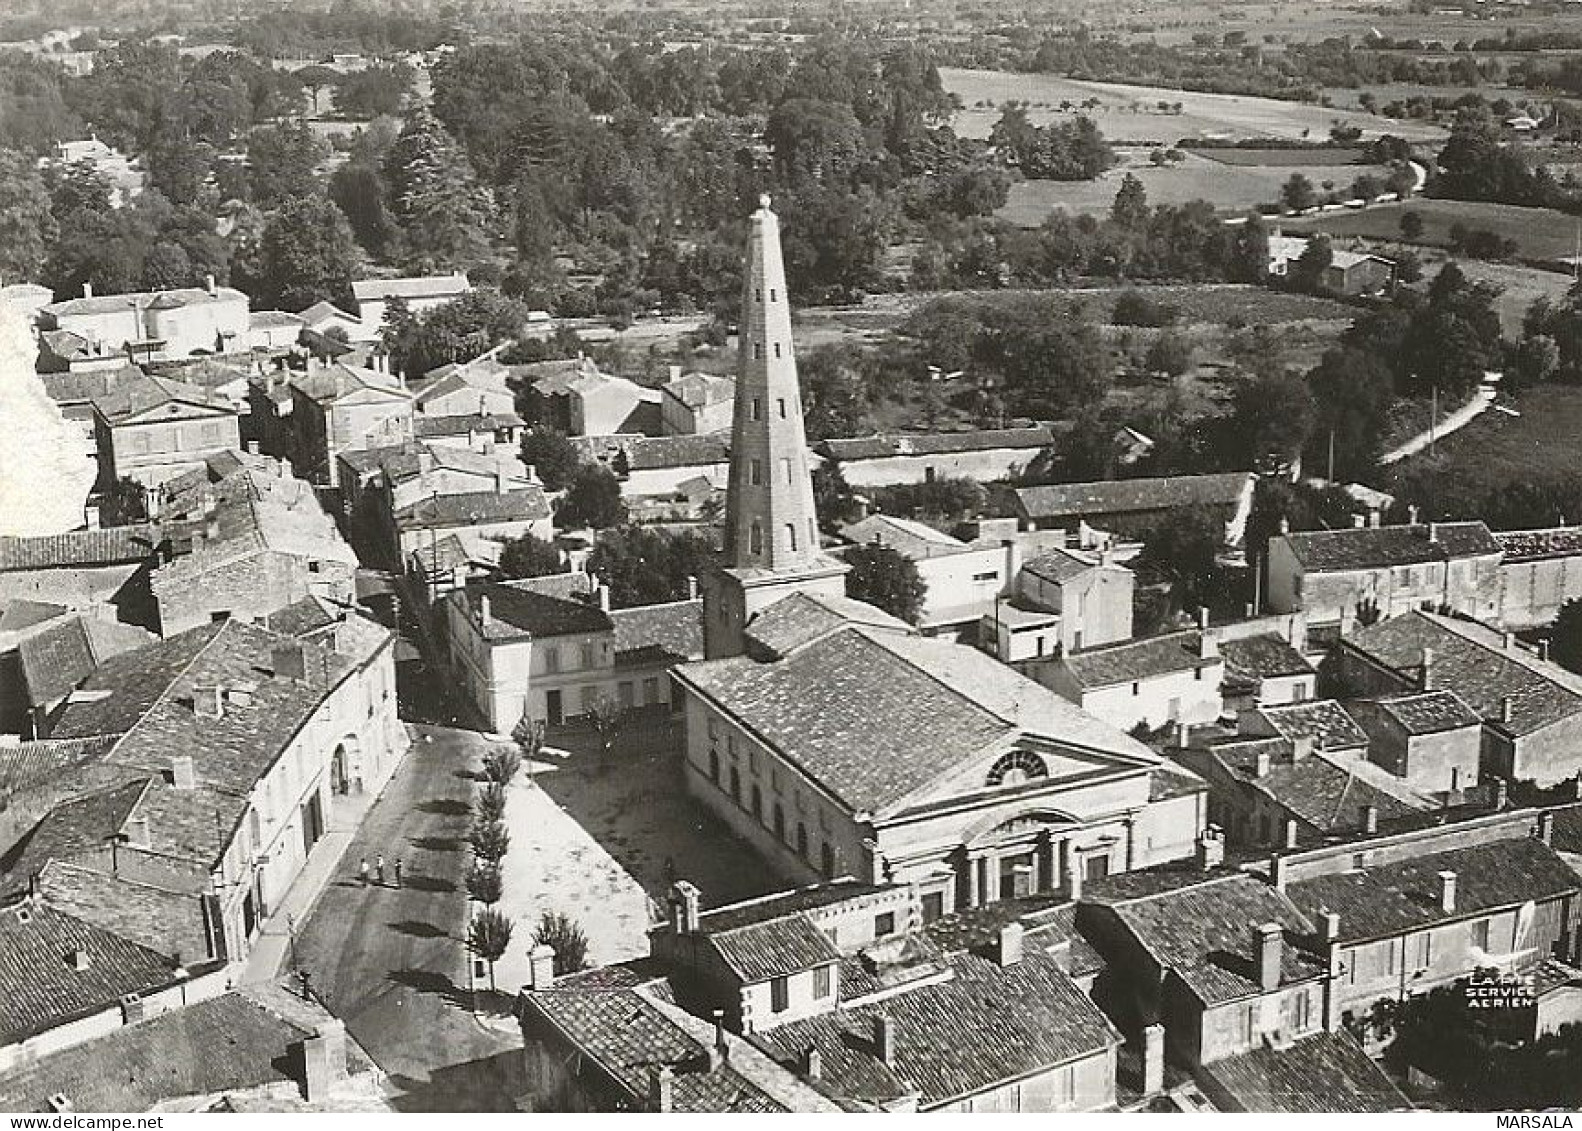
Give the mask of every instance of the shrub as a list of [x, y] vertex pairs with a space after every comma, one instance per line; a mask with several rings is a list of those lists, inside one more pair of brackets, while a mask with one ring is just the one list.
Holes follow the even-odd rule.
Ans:
[[491, 906], [499, 902], [503, 894], [503, 881], [501, 871], [497, 864], [482, 860], [475, 862], [467, 874], [465, 881], [469, 897], [480, 903]]
[[588, 940], [580, 925], [568, 915], [548, 910], [542, 916], [533, 938], [534, 944], [551, 946], [555, 952], [553, 971], [556, 976], [574, 973], [587, 968]]
[[1111, 316], [1111, 323], [1119, 325], [1158, 328], [1173, 324], [1179, 316], [1178, 307], [1151, 298], [1136, 290], [1128, 290], [1119, 295], [1115, 301]]
[[488, 822], [500, 822], [504, 816], [506, 797], [504, 788], [497, 783], [491, 782], [478, 793], [474, 806], [479, 819]]
[[489, 964], [491, 988], [494, 989], [494, 964], [504, 954], [509, 945], [513, 932], [512, 922], [503, 914], [490, 906], [478, 911], [470, 922], [466, 942], [468, 950], [486, 960]]
[[517, 748], [500, 746], [493, 749], [483, 758], [483, 771], [489, 781], [503, 786], [509, 784], [515, 777], [521, 767], [521, 754]]
[[480, 819], [474, 823], [469, 834], [469, 842], [476, 857], [482, 860], [498, 863], [509, 851], [510, 836], [503, 823], [496, 821], [486, 821]]

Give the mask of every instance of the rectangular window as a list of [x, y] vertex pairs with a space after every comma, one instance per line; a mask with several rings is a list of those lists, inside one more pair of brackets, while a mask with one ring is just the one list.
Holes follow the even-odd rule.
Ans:
[[580, 652], [581, 666], [586, 669], [595, 666], [597, 661], [597, 646], [590, 642], [585, 642], [580, 645]]
[[1426, 931], [1417, 937], [1417, 969], [1425, 969], [1432, 965], [1432, 935], [1431, 931]]
[[772, 1011], [778, 1013], [786, 1011], [789, 1007], [789, 982], [787, 977], [781, 976], [771, 980], [771, 1005]]
[[777, 342], [773, 344], [773, 356], [777, 359], [781, 357], [781, 344]]
[[829, 997], [832, 991], [832, 967], [826, 965], [817, 967], [813, 970], [813, 996], [817, 999], [823, 999]]
[[981, 582], [998, 581], [999, 577], [998, 571], [990, 571], [981, 573], [974, 574], [972, 579], [976, 582]]
[[782, 419], [787, 419], [787, 401], [783, 398], [777, 398], [778, 416]]
[[759, 398], [753, 397], [750, 402], [751, 410], [751, 420], [756, 421], [761, 420], [761, 402]]
[[929, 923], [944, 917], [944, 893], [939, 891], [924, 893], [921, 898], [921, 910], [924, 923]]
[[1140, 682], [1134, 682], [1132, 684], [1132, 695], [1135, 697], [1140, 695]]
[[1473, 923], [1471, 932], [1472, 946], [1487, 953], [1489, 947], [1490, 921], [1485, 919]]
[[771, 787], [778, 794], [781, 790], [781, 785], [777, 766], [771, 765], [770, 771]]
[[750, 472], [750, 483], [755, 486], [762, 486], [762, 464], [760, 460], [756, 459], [751, 459], [749, 464]]
[[790, 458], [782, 458], [782, 478], [786, 484], [791, 484], [793, 480], [792, 462]]
[[895, 912], [884, 912], [875, 916], [875, 934], [876, 938], [882, 938], [895, 933]]
[[545, 670], [550, 673], [558, 673], [560, 669], [560, 659], [558, 647], [552, 644], [545, 647]]
[[759, 772], [759, 764], [758, 751], [754, 748], [749, 748], [748, 755], [750, 771], [756, 776]]
[[709, 738], [713, 740], [718, 738], [718, 720], [713, 717], [709, 717], [707, 724], [707, 730]]

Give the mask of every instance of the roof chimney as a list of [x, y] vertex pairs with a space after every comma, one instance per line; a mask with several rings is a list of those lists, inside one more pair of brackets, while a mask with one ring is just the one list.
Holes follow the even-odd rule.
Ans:
[[697, 933], [699, 928], [701, 894], [698, 888], [687, 880], [678, 880], [672, 886], [671, 896], [672, 928], [677, 935], [689, 935]]
[[224, 714], [223, 690], [220, 686], [194, 687], [194, 714], [200, 718], [221, 719]]
[[1066, 873], [1068, 899], [1074, 902], [1081, 901], [1083, 894], [1083, 885], [1082, 862], [1080, 855], [1075, 849], [1068, 847], [1068, 857]]
[[217, 296], [217, 286], [215, 277], [212, 273], [205, 276], [205, 290], [211, 296]]
[[1502, 632], [1502, 648], [1506, 651], [1514, 651], [1516, 644], [1516, 636], [1514, 632], [1508, 631]]
[[1433, 522], [1428, 523], [1427, 537], [1430, 544], [1437, 544], [1439, 540], [1438, 524]]
[[1165, 1072], [1165, 1031], [1162, 1025], [1155, 1023], [1145, 1026], [1143, 1033], [1143, 1093], [1148, 1096], [1156, 1095], [1164, 1090]]
[[1332, 942], [1336, 941], [1340, 938], [1341, 917], [1338, 912], [1326, 911], [1322, 913], [1323, 929], [1323, 937], [1325, 941]]
[[1196, 612], [1197, 624], [1199, 630], [1208, 630], [1210, 622], [1210, 614], [1209, 609], [1205, 606], [1199, 606]]
[[1021, 961], [1023, 954], [1024, 928], [1020, 922], [1013, 921], [1002, 926], [997, 937], [995, 958], [998, 965], [1002, 967], [1009, 967]]
[[67, 956], [68, 963], [74, 971], [81, 973], [87, 971], [91, 963], [90, 956], [86, 950], [81, 948], [77, 948], [70, 951]]
[[606, 613], [610, 611], [611, 607], [611, 599], [609, 586], [601, 583], [597, 587], [596, 591], [599, 608]]
[[1310, 734], [1304, 734], [1291, 739], [1292, 751], [1291, 755], [1293, 764], [1302, 761], [1313, 754], [1316, 744], [1314, 736]]
[[1277, 852], [1270, 857], [1270, 880], [1273, 887], [1278, 891], [1284, 891], [1288, 881], [1289, 863], [1286, 857]]
[[302, 1041], [304, 1065], [304, 1098], [310, 1103], [321, 1103], [346, 1074], [346, 1035], [344, 1023], [340, 1019], [330, 1018], [320, 1023], [314, 1035]]
[[1422, 649], [1421, 667], [1419, 681], [1420, 689], [1425, 691], [1433, 689], [1432, 669], [1434, 662], [1434, 653], [1432, 647], [1425, 645]]
[[660, 1113], [671, 1113], [673, 1109], [674, 1073], [669, 1065], [650, 1065], [649, 1088], [649, 1107], [652, 1111]]
[[1275, 990], [1279, 986], [1282, 962], [1283, 930], [1280, 924], [1271, 922], [1254, 927], [1254, 941], [1257, 960], [1258, 982], [1261, 989], [1266, 992]]
[[504, 495], [509, 491], [507, 472], [502, 468], [498, 468], [495, 474], [495, 490], [498, 495]]
[[1457, 873], [1452, 870], [1443, 870], [1437, 873], [1439, 882], [1438, 899], [1441, 911], [1446, 914], [1454, 914], [1457, 909]]
[[101, 518], [100, 509], [97, 505], [91, 504], [86, 504], [84, 508], [84, 517], [85, 525], [88, 530], [95, 530], [100, 529], [101, 523]]
[[[1198, 658], [1203, 659], [1212, 659], [1219, 656], [1219, 644], [1218, 631], [1205, 627], [1200, 627], [1198, 634]], [[1206, 620], [1206, 612], [1201, 619]]]
[[[1378, 528], [1381, 524], [1381, 513], [1379, 509], [1375, 507], [1370, 509], [1368, 513], [1368, 525], [1372, 528]], [[1415, 516], [1413, 520], [1415, 523]]]
[[1198, 867], [1207, 870], [1221, 866], [1224, 860], [1224, 839], [1217, 826], [1209, 825], [1195, 840], [1195, 856]]
[[1538, 656], [1541, 661], [1550, 661], [1550, 656], [1551, 642], [1547, 637], [1538, 641]]
[[92, 284], [88, 281], [84, 281], [82, 285], [82, 297], [86, 299], [90, 299], [94, 297]]
[[1356, 529], [1361, 529], [1365, 527], [1367, 523], [1367, 516], [1360, 513], [1355, 513], [1351, 516], [1352, 522], [1352, 527]]
[[1416, 504], [1410, 504], [1407, 509], [1409, 524], [1415, 526], [1418, 522], [1420, 510]]
[[1508, 802], [1508, 782], [1503, 778], [1495, 778], [1494, 783], [1493, 796], [1491, 806], [1496, 811], [1503, 810]]
[[1514, 702], [1514, 697], [1510, 695], [1501, 696], [1499, 711], [1499, 720], [1502, 725], [1508, 726], [1513, 722]]
[[896, 1023], [889, 1014], [882, 1012], [874, 1015], [872, 1037], [875, 1056], [888, 1067], [894, 1067], [896, 1063]]
[[1259, 749], [1255, 756], [1254, 776], [1260, 779], [1269, 775], [1271, 768], [1271, 755], [1267, 749]]
[[1288, 517], [1282, 516], [1279, 521], [1278, 526], [1279, 534], [1284, 535], [1289, 534], [1291, 529]]
[[1551, 844], [1552, 839], [1554, 816], [1552, 811], [1545, 811], [1540, 813], [1536, 830], [1537, 839], [1547, 846]]
[[1288, 818], [1284, 823], [1284, 846], [1286, 850], [1295, 850], [1298, 846], [1299, 823], [1293, 818]]
[[699, 587], [697, 575], [689, 575], [687, 578], [687, 601], [694, 601], [698, 599], [699, 593]]
[[531, 948], [530, 955], [529, 988], [535, 991], [547, 990], [553, 986], [555, 976], [554, 972], [555, 948], [546, 944], [540, 944]]
[[1370, 804], [1362, 806], [1360, 816], [1361, 830], [1370, 835], [1377, 833], [1378, 829], [1378, 811], [1376, 806]]
[[816, 1081], [821, 1079], [823, 1065], [822, 1054], [816, 1045], [809, 1044], [804, 1050], [801, 1059], [802, 1074], [808, 1079]]
[[490, 624], [492, 617], [491, 599], [487, 593], [481, 593], [478, 599], [478, 617], [480, 626], [486, 627]]
[[171, 776], [173, 788], [177, 790], [190, 791], [196, 789], [196, 777], [193, 757], [189, 754], [174, 755], [171, 760]]
[[723, 1009], [713, 1009], [714, 1039], [709, 1050], [709, 1066], [711, 1071], [716, 1070], [728, 1059], [728, 1046]]

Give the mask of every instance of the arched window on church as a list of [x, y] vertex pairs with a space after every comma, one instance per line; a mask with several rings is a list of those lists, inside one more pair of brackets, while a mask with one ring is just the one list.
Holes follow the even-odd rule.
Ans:
[[804, 823], [799, 821], [796, 827], [796, 849], [799, 856], [804, 859], [808, 858], [809, 848], [808, 837], [806, 827]]
[[711, 750], [709, 754], [709, 771], [711, 780], [717, 785], [720, 784], [721, 767], [719, 757], [716, 751]]
[[1019, 784], [1035, 779], [1048, 777], [1048, 768], [1042, 757], [1032, 751], [1014, 750], [999, 758], [991, 768], [987, 776], [987, 785], [994, 786]]
[[836, 866], [834, 847], [827, 841], [821, 844], [821, 870], [825, 879], [834, 879]]
[[785, 836], [785, 816], [782, 804], [777, 801], [773, 808], [773, 830], [777, 841], [784, 842]]
[[763, 811], [763, 802], [761, 788], [755, 783], [751, 788], [751, 811], [755, 819], [762, 821]]
[[786, 527], [789, 543], [789, 548], [792, 552], [796, 552], [798, 548], [798, 540], [795, 525], [787, 522]]
[[750, 531], [750, 552], [755, 555], [761, 554], [763, 549], [762, 525], [756, 521], [751, 524]]
[[740, 806], [741, 800], [741, 786], [739, 770], [733, 766], [730, 770], [730, 790], [733, 801]]

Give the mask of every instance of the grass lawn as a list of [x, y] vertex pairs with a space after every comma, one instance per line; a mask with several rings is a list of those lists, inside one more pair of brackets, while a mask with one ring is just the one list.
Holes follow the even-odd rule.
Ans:
[[1355, 212], [1337, 212], [1321, 216], [1282, 219], [1282, 227], [1291, 232], [1323, 231], [1335, 236], [1355, 236], [1391, 240], [1400, 239], [1400, 217], [1408, 209], [1421, 215], [1425, 230], [1419, 242], [1436, 246], [1448, 246], [1450, 225], [1458, 222], [1472, 229], [1487, 229], [1517, 242], [1519, 256], [1529, 259], [1553, 259], [1575, 255], [1579, 219], [1554, 210], [1488, 203], [1438, 200], [1419, 198], [1405, 204], [1389, 204]]
[[1551, 385], [1528, 391], [1508, 403], [1522, 414], [1517, 418], [1498, 411], [1489, 411], [1438, 445], [1434, 456], [1426, 452], [1403, 461], [1397, 468], [1402, 476], [1419, 476], [1428, 473], [1445, 482], [1514, 483], [1547, 479], [1557, 474], [1578, 475], [1582, 449], [1582, 388]]
[[1300, 157], [1312, 157], [1312, 163], [1251, 165], [1220, 158], [1234, 150], [1190, 151], [1182, 162], [1169, 166], [1153, 166], [1144, 150], [1122, 150], [1122, 163], [1092, 181], [1025, 180], [1012, 185], [1007, 203], [997, 215], [1020, 226], [1037, 227], [1054, 207], [1073, 213], [1107, 214], [1125, 175], [1132, 174], [1142, 182], [1151, 204], [1179, 204], [1205, 199], [1221, 210], [1240, 213], [1277, 202], [1282, 185], [1298, 171], [1319, 187], [1327, 181], [1342, 189], [1366, 171], [1382, 178], [1387, 171], [1377, 166], [1323, 164], [1323, 151], [1301, 152]]
[[[1089, 98], [1100, 98], [1100, 106], [1089, 114], [1111, 141], [1171, 143], [1192, 136], [1221, 136], [1229, 138], [1309, 138], [1322, 141], [1336, 121], [1359, 127], [1370, 136], [1389, 132], [1413, 141], [1441, 139], [1447, 131], [1437, 126], [1302, 103], [1247, 96], [1211, 94], [1129, 84], [1080, 81], [1043, 74], [1021, 74], [999, 71], [939, 68], [945, 89], [960, 96], [964, 109], [955, 116], [955, 130], [963, 136], [986, 137], [999, 116], [999, 103], [1012, 100], [1033, 103], [1029, 117], [1039, 125], [1071, 114], [1060, 110], [1062, 101], [1077, 104]], [[1181, 114], [1160, 112], [1158, 102], [1182, 103]]]

